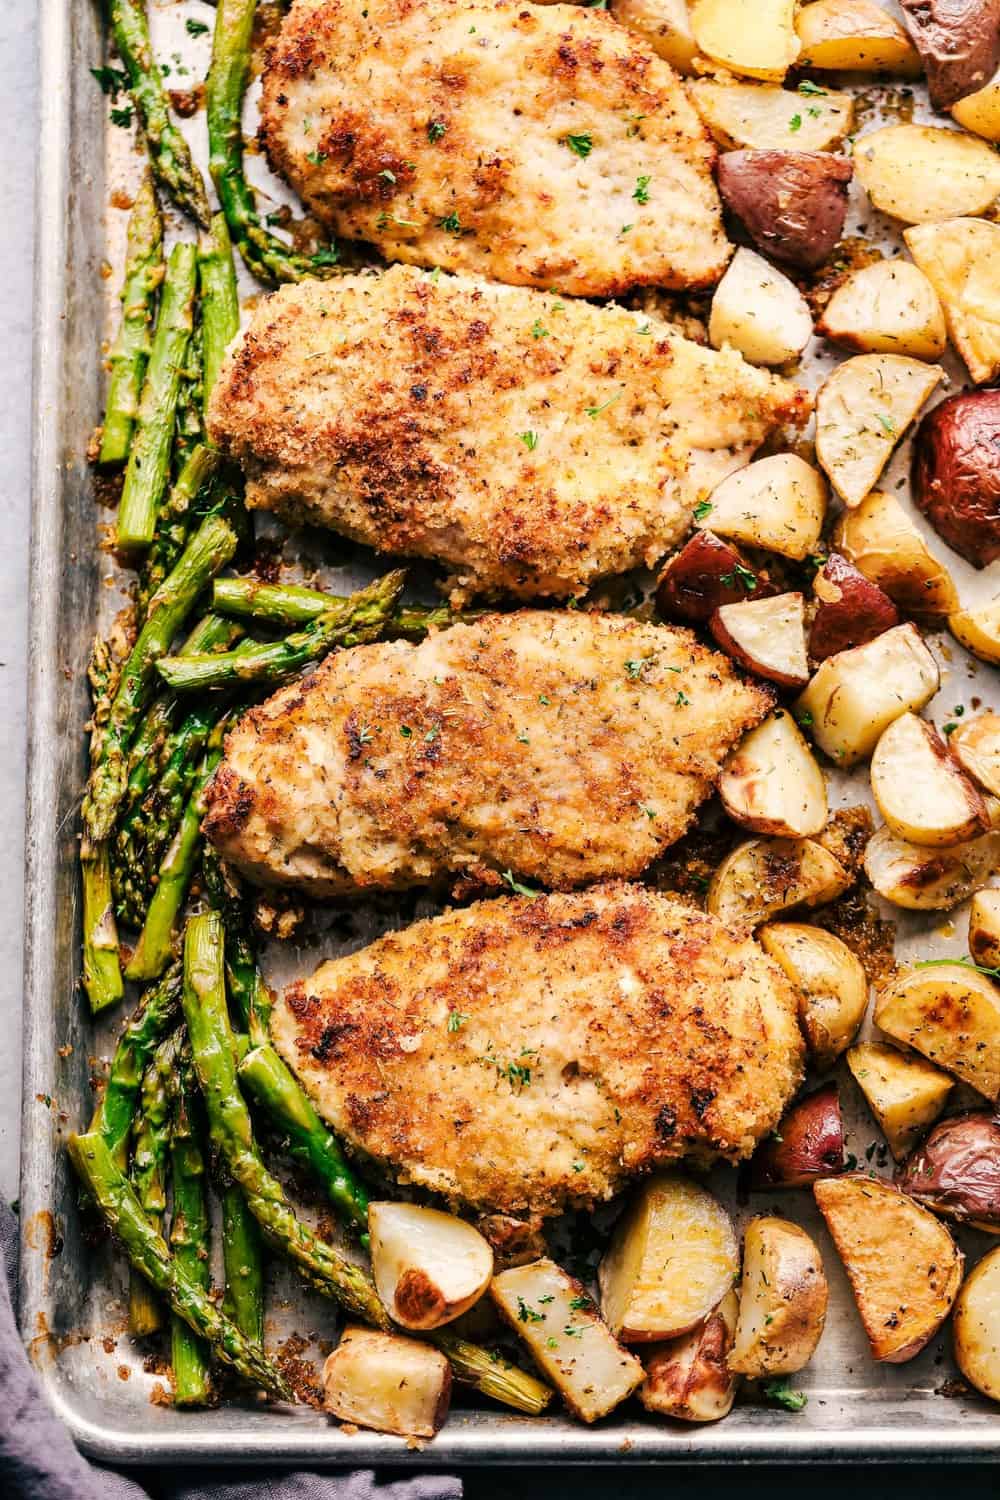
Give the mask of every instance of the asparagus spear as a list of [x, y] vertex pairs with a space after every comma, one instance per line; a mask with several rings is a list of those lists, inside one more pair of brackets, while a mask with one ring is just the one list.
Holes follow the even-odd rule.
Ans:
[[216, 912], [206, 912], [190, 919], [185, 936], [183, 1003], [196, 1069], [207, 1108], [211, 1141], [243, 1192], [266, 1237], [292, 1258], [311, 1285], [342, 1303], [349, 1312], [381, 1328], [389, 1328], [389, 1321], [368, 1273], [318, 1237], [295, 1217], [280, 1184], [267, 1170], [254, 1142], [249, 1113], [240, 1091], [236, 1073], [235, 1042], [227, 1011], [224, 965], [225, 926]]
[[100, 1133], [73, 1134], [68, 1143], [69, 1156], [89, 1196], [95, 1201], [110, 1229], [117, 1235], [132, 1265], [168, 1299], [173, 1310], [210, 1343], [217, 1357], [234, 1366], [242, 1375], [280, 1399], [289, 1401], [294, 1398], [288, 1383], [257, 1346], [250, 1342], [217, 1308], [209, 1295], [184, 1272], [171, 1257], [167, 1245], [145, 1216], [136, 1197]]
[[[119, 1000], [123, 993], [116, 928], [113, 909], [108, 848], [104, 841], [94, 841], [85, 828], [80, 849], [83, 908], [83, 981], [92, 1012], [96, 1014]], [[92, 698], [90, 760], [92, 769], [101, 757], [111, 715], [116, 671], [110, 646], [99, 638], [94, 645], [88, 669]]]
[[[140, 1207], [158, 1233], [161, 1228], [166, 1210], [165, 1170], [169, 1141], [169, 1108], [166, 1092], [166, 1076], [172, 1066], [176, 1047], [175, 1039], [171, 1037], [159, 1044], [142, 1077], [138, 1110], [132, 1128], [133, 1152], [131, 1179]], [[134, 1336], [142, 1337], [156, 1332], [162, 1324], [162, 1316], [158, 1298], [141, 1276], [133, 1272], [130, 1285], [129, 1327]]]
[[395, 570], [322, 614], [299, 631], [278, 642], [260, 644], [256, 650], [162, 660], [157, 665], [162, 677], [175, 691], [189, 691], [249, 682], [274, 684], [283, 681], [309, 663], [326, 654], [335, 647], [346, 647], [377, 639], [391, 615], [405, 582], [405, 571]]
[[424, 1335], [449, 1358], [455, 1379], [506, 1405], [530, 1415], [540, 1415], [551, 1403], [553, 1392], [545, 1383], [493, 1351], [465, 1340], [446, 1328]]
[[[209, 1240], [210, 1231], [205, 1184], [205, 1163], [200, 1139], [199, 1104], [189, 1050], [186, 1045], [176, 1048], [174, 1067], [167, 1080], [170, 1109], [170, 1158], [172, 1197], [172, 1211], [169, 1241], [175, 1264], [206, 1292], [210, 1289]], [[186, 1321], [174, 1313], [171, 1320], [171, 1341], [175, 1403], [179, 1406], [204, 1406], [212, 1393], [207, 1343], [189, 1327]]]
[[154, 58], [143, 0], [109, 0], [109, 17], [116, 48], [128, 73], [132, 99], [138, 111], [147, 140], [151, 167], [155, 176], [181, 210], [187, 213], [202, 227], [208, 225], [209, 213], [204, 182], [181, 132], [171, 118], [167, 96], [159, 69]]
[[263, 1342], [264, 1304], [264, 1253], [259, 1226], [239, 1186], [231, 1183], [222, 1193], [222, 1240], [225, 1287], [223, 1310], [248, 1339], [259, 1345]]
[[185, 362], [181, 370], [176, 411], [173, 456], [174, 471], [181, 470], [204, 436], [202, 415], [204, 395], [203, 352], [203, 331], [201, 323], [196, 321], [189, 341]]
[[232, 239], [250, 271], [265, 283], [297, 282], [308, 276], [330, 274], [336, 262], [336, 252], [332, 249], [316, 257], [302, 256], [261, 226], [254, 195], [245, 177], [242, 123], [242, 105], [249, 72], [252, 32], [257, 0], [219, 0], [213, 39], [212, 60], [206, 84], [206, 102], [210, 155], [210, 171]]
[[138, 597], [139, 615], [144, 615], [150, 599], [176, 562], [187, 540], [196, 501], [216, 477], [220, 464], [220, 454], [207, 444], [199, 443], [192, 449], [157, 514], [155, 533], [144, 563]]
[[170, 455], [183, 366], [193, 328], [193, 309], [196, 281], [196, 250], [192, 244], [178, 243], [169, 257], [155, 333], [140, 402], [136, 430], [133, 438], [118, 515], [117, 542], [123, 552], [147, 548], [154, 538], [157, 513], [168, 481]]
[[[340, 596], [295, 584], [262, 584], [252, 578], [218, 578], [213, 587], [213, 607], [221, 613], [232, 617], [257, 619], [277, 627], [286, 628], [307, 624], [346, 601]], [[431, 628], [444, 628], [457, 622], [469, 622], [479, 618], [485, 611], [453, 612], [447, 608], [400, 608], [396, 609], [387, 628], [388, 633], [416, 640], [422, 639]]]
[[117, 337], [111, 352], [111, 372], [99, 458], [100, 465], [119, 465], [126, 460], [138, 409], [143, 377], [150, 351], [150, 330], [154, 318], [156, 295], [163, 276], [162, 245], [162, 224], [151, 175], [147, 170], [136, 194], [127, 230], [127, 254], [122, 294], [123, 314]]
[[209, 232], [200, 236], [198, 258], [199, 281], [203, 311], [204, 355], [203, 401], [206, 410], [227, 347], [239, 330], [239, 308], [236, 277], [230, 238], [225, 216], [217, 213], [212, 219]]
[[110, 836], [126, 784], [128, 749], [143, 710], [150, 696], [156, 661], [163, 656], [198, 597], [215, 573], [231, 559], [237, 547], [237, 536], [231, 523], [221, 515], [208, 516], [190, 541], [174, 569], [152, 597], [146, 621], [124, 667], [83, 802], [85, 829], [96, 843]]
[[178, 962], [156, 986], [148, 988], [119, 1038], [111, 1063], [104, 1091], [91, 1120], [90, 1131], [101, 1135], [121, 1171], [126, 1169], [127, 1146], [142, 1078], [158, 1045], [176, 1025], [180, 1015], [182, 980], [181, 967]]

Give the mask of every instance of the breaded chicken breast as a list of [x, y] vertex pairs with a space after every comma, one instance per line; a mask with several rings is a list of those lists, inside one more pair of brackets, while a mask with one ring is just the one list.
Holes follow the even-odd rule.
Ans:
[[363, 887], [398, 888], [427, 883], [452, 872], [497, 885], [503, 872], [557, 889], [639, 873], [683, 833], [717, 779], [721, 761], [747, 728], [760, 721], [771, 705], [768, 692], [737, 677], [727, 658], [700, 645], [690, 632], [589, 613], [522, 611], [449, 627], [418, 644], [381, 643], [330, 655], [311, 677], [288, 686], [243, 718], [227, 739], [225, 757], [208, 792], [207, 834], [223, 855], [256, 883], [298, 886], [316, 895], [337, 895]]
[[339, 1138], [397, 1179], [483, 1211], [532, 1219], [599, 1202], [621, 1190], [630, 1176], [683, 1158], [740, 1160], [777, 1124], [801, 1077], [803, 1056], [794, 989], [750, 937], [731, 932], [717, 920], [643, 887], [615, 883], [572, 895], [496, 899], [425, 920], [322, 967], [286, 990], [271, 1019], [275, 1043]]
[[212, 439], [246, 469], [248, 504], [292, 520], [326, 526], [386, 552], [438, 559], [457, 571], [456, 593], [504, 590], [521, 598], [577, 594], [599, 577], [656, 561], [687, 529], [692, 508], [728, 473], [742, 465], [776, 424], [805, 418], [809, 395], [745, 363], [735, 351], [702, 348], [645, 314], [456, 277], [435, 279], [405, 266], [384, 273], [285, 287], [255, 308], [245, 334], [231, 350], [212, 394], [208, 422]]
[[270, 54], [263, 78], [261, 139], [271, 165], [292, 184], [312, 212], [338, 235], [374, 242], [389, 260], [475, 272], [506, 282], [590, 296], [610, 296], [644, 284], [677, 289], [709, 287], [719, 279], [730, 255], [712, 171], [716, 152], [679, 79], [646, 43], [599, 11], [569, 5], [480, 0], [297, 0]]

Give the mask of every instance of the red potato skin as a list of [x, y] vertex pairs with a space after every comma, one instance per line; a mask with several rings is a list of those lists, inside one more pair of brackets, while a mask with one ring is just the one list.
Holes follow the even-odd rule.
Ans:
[[906, 28], [924, 64], [931, 102], [936, 110], [945, 111], [961, 99], [983, 87], [992, 77], [1000, 63], [1000, 0], [900, 0]]
[[844, 1164], [844, 1134], [837, 1085], [831, 1081], [792, 1106], [781, 1122], [775, 1135], [763, 1141], [754, 1154], [751, 1164], [751, 1187], [756, 1190], [809, 1187], [816, 1181], [842, 1172]]
[[813, 589], [818, 605], [811, 626], [808, 645], [810, 658], [818, 662], [845, 650], [865, 644], [899, 623], [900, 617], [896, 606], [878, 585], [869, 579], [839, 554], [832, 553], [814, 580]]
[[[803, 688], [808, 680], [808, 673], [800, 676], [781, 672], [769, 666], [764, 665], [747, 651], [728, 629], [720, 612], [716, 610], [709, 619], [708, 627], [718, 646], [739, 665], [755, 676], [782, 688], [795, 689]], [[756, 599], [761, 596], [755, 592], [751, 595], [745, 595], [738, 602], [746, 602], [748, 598]]]
[[918, 427], [914, 447], [912, 486], [915, 503], [945, 542], [975, 567], [984, 568], [1000, 556], [1000, 390], [993, 389], [957, 394], [946, 399], [925, 416]]
[[775, 594], [777, 590], [764, 573], [752, 568], [758, 586], [749, 592], [734, 570], [748, 566], [737, 548], [706, 530], [695, 533], [681, 550], [668, 559], [656, 586], [656, 606], [661, 618], [705, 623], [720, 606]]
[[852, 162], [826, 153], [744, 149], [723, 154], [717, 164], [717, 182], [724, 205], [740, 223], [754, 246], [777, 262], [802, 270], [813, 270], [825, 262], [842, 236], [847, 204], [847, 191], [854, 172]]
[[927, 1207], [949, 1217], [1000, 1230], [1000, 1120], [986, 1112], [973, 1112], [945, 1120], [936, 1125], [922, 1145], [914, 1152], [896, 1175], [897, 1186]]

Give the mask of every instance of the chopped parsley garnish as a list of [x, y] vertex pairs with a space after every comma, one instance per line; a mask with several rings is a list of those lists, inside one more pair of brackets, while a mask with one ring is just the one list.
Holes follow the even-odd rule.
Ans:
[[555, 1300], [553, 1294], [546, 1294], [539, 1296], [538, 1301], [540, 1305], [547, 1305], [551, 1303]]
[[412, 737], [412, 728], [408, 725], [400, 725], [400, 735], [404, 738], [408, 739]]
[[633, 223], [622, 225], [618, 235], [622, 236], [628, 234], [634, 227]]
[[792, 1389], [789, 1384], [789, 1376], [780, 1376], [764, 1381], [761, 1387], [762, 1393], [766, 1400], [793, 1412], [802, 1411], [807, 1404], [807, 1398], [803, 1392]]
[[306, 154], [306, 159], [312, 164], [317, 166], [323, 164], [327, 159], [327, 154], [319, 150], [314, 150]]
[[438, 724], [431, 727], [424, 736], [424, 741], [429, 744], [439, 738], [441, 726]]
[[549, 336], [549, 330], [543, 326], [540, 318], [537, 318], [533, 324], [531, 330], [532, 337], [536, 340], [544, 338]]
[[565, 1336], [576, 1338], [581, 1338], [584, 1331], [583, 1326], [568, 1324], [562, 1329]]
[[675, 706], [690, 706], [690, 700], [683, 691], [678, 691], [675, 700]]
[[645, 205], [649, 203], [650, 197], [648, 189], [652, 179], [650, 175], [640, 175], [637, 179], [636, 186], [632, 195], [633, 199], [641, 205]]
[[896, 427], [892, 420], [883, 413], [876, 412], [876, 418], [880, 425], [887, 434], [894, 437], [896, 433]]
[[801, 114], [797, 113], [789, 119], [789, 131], [794, 133], [800, 129], [802, 124], [802, 118]]
[[647, 322], [640, 327], [636, 331], [639, 336], [647, 336], [651, 335], [651, 326], [649, 322]]
[[530, 743], [530, 738], [526, 731], [522, 730], [516, 737], [518, 742], [526, 745]]
[[517, 894], [528, 897], [533, 899], [539, 897], [542, 893], [538, 890], [525, 885], [518, 882], [515, 878], [512, 871], [509, 869], [502, 873], [502, 879], [509, 888]]
[[133, 114], [131, 105], [119, 108], [112, 108], [110, 111], [110, 118], [112, 123], [117, 126], [124, 128], [130, 128], [132, 124]]
[[572, 1297], [569, 1306], [573, 1311], [587, 1310], [591, 1309], [593, 1304], [591, 1298], [585, 1294]]
[[426, 129], [427, 138], [432, 144], [438, 142], [445, 134], [448, 128], [445, 122], [437, 120], [433, 120], [428, 122]]
[[651, 658], [645, 658], [643, 659], [634, 659], [626, 660], [624, 664], [625, 670], [628, 677], [633, 680], [640, 678], [643, 671], [648, 664]]
[[827, 90], [818, 85], [810, 80], [804, 79], [798, 85], [798, 92], [803, 95], [808, 96], [827, 96]]
[[339, 252], [335, 246], [328, 246], [314, 253], [310, 258], [312, 264], [318, 267], [336, 265], [339, 261]]
[[465, 1024], [469, 1020], [469, 1016], [455, 1011], [450, 1011], [448, 1015], [447, 1024], [447, 1031], [450, 1033], [457, 1033]]
[[748, 593], [756, 589], [758, 581], [754, 573], [741, 564], [737, 563], [731, 572], [720, 576], [720, 582], [726, 587], [733, 589], [738, 581]]
[[538, 443], [538, 433], [534, 431], [529, 430], [518, 434], [520, 440], [526, 447], [530, 451], [534, 451]]
[[615, 394], [602, 404], [596, 406], [592, 406], [585, 409], [587, 416], [593, 419], [602, 413], [619, 400], [624, 392], [624, 387], [621, 387]]
[[372, 739], [372, 733], [369, 725], [362, 725], [359, 730], [357, 737], [359, 744], [369, 743]]
[[706, 500], [698, 503], [694, 508], [693, 514], [695, 521], [700, 521], [706, 518], [711, 512], [713, 508], [712, 503]]
[[590, 131], [577, 134], [568, 134], [562, 138], [562, 142], [569, 150], [582, 159], [589, 157], [593, 148], [593, 140]]
[[537, 1323], [544, 1321], [544, 1315], [539, 1313], [525, 1302], [523, 1298], [519, 1296], [517, 1300], [518, 1306], [518, 1318], [520, 1322], [526, 1323], [530, 1322]]
[[209, 29], [208, 24], [193, 18], [188, 18], [185, 23], [185, 27], [189, 36], [194, 37], [200, 36], [206, 34]]
[[539, 694], [538, 699], [539, 704], [543, 706], [549, 706], [551, 700], [544, 694]]
[[92, 75], [99, 85], [103, 94], [111, 97], [114, 101], [120, 91], [127, 91], [129, 84], [129, 77], [126, 71], [107, 66], [89, 69]]
[[379, 178], [383, 179], [391, 184], [395, 184], [397, 180], [395, 173], [387, 168], [382, 170], [377, 174]]
[[803, 710], [796, 714], [796, 718], [799, 725], [804, 728], [810, 727], [814, 722], [812, 713], [807, 710]]
[[457, 236], [463, 232], [459, 217], [454, 211], [438, 220], [438, 226], [450, 233]]
[[655, 809], [651, 808], [648, 804], [638, 803], [637, 805], [640, 811], [643, 812], [650, 821], [654, 821], [657, 817], [657, 813]]

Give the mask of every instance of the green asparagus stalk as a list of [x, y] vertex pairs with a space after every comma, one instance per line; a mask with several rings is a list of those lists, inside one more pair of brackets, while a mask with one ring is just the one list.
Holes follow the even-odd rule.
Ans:
[[[109, 854], [106, 842], [93, 840], [85, 827], [80, 847], [83, 917], [83, 981], [93, 1015], [122, 999], [123, 990], [117, 935], [113, 910]], [[109, 643], [99, 638], [94, 644], [88, 669], [92, 700], [90, 759], [92, 769], [100, 762], [112, 712], [116, 679], [116, 669]]]
[[222, 1240], [225, 1287], [223, 1310], [249, 1340], [259, 1345], [263, 1343], [264, 1303], [264, 1252], [259, 1226], [239, 1186], [231, 1183], [222, 1193]]
[[225, 955], [228, 995], [235, 1005], [250, 1046], [267, 1045], [269, 1041], [268, 1025], [272, 1006], [272, 996], [263, 978], [249, 933], [245, 897], [237, 877], [223, 864], [214, 848], [206, 843], [202, 853], [202, 873], [208, 902], [222, 919], [225, 932]]
[[179, 477], [187, 461], [204, 436], [202, 415], [204, 395], [203, 352], [203, 332], [201, 323], [196, 321], [188, 346], [186, 358], [181, 373], [176, 411], [173, 453], [173, 466]]
[[117, 545], [124, 552], [147, 548], [153, 540], [160, 503], [167, 485], [181, 375], [193, 327], [193, 311], [196, 280], [196, 250], [193, 244], [177, 243], [169, 257], [156, 328], [141, 397], [135, 434], [132, 442], [118, 516]]
[[221, 918], [213, 911], [194, 916], [187, 925], [184, 954], [185, 974], [183, 1003], [196, 1069], [207, 1108], [211, 1139], [267, 1238], [293, 1259], [302, 1273], [315, 1288], [341, 1302], [350, 1313], [383, 1329], [390, 1325], [369, 1274], [317, 1236], [296, 1218], [279, 1183], [267, 1170], [254, 1142], [250, 1118], [236, 1075], [235, 1042], [227, 1010], [224, 962], [225, 931]]
[[540, 1415], [551, 1403], [553, 1392], [545, 1383], [493, 1351], [460, 1338], [446, 1327], [424, 1335], [444, 1353], [451, 1364], [454, 1376], [457, 1380], [506, 1405], [530, 1415]]
[[255, 651], [237, 651], [210, 656], [175, 658], [159, 661], [158, 669], [165, 681], [176, 691], [189, 691], [251, 683], [278, 684], [336, 647], [346, 647], [377, 639], [391, 616], [407, 576], [403, 570], [395, 570], [313, 620], [300, 631], [274, 643], [261, 643]]
[[162, 770], [179, 701], [176, 695], [164, 694], [153, 703], [142, 719], [129, 751], [127, 766], [128, 776], [121, 804], [121, 815], [126, 814], [139, 803]]
[[196, 502], [216, 476], [220, 465], [220, 454], [207, 444], [199, 443], [192, 449], [157, 514], [155, 533], [144, 563], [138, 598], [139, 616], [144, 616], [150, 600], [180, 556], [188, 537]]
[[[143, 1075], [140, 1089], [139, 1108], [133, 1123], [133, 1150], [131, 1178], [140, 1207], [155, 1229], [160, 1232], [166, 1210], [165, 1170], [169, 1143], [169, 1108], [166, 1091], [166, 1078], [176, 1052], [176, 1041], [171, 1036], [159, 1044]], [[162, 1324], [162, 1314], [158, 1298], [141, 1276], [133, 1273], [130, 1285], [129, 1327], [134, 1336], [143, 1337], [158, 1331]]]
[[127, 1165], [127, 1147], [142, 1079], [157, 1047], [176, 1026], [181, 1010], [182, 972], [178, 962], [156, 986], [147, 989], [139, 1005], [120, 1036], [113, 1056], [103, 1094], [96, 1108], [89, 1129], [102, 1137], [120, 1169], [124, 1171]]
[[100, 1133], [93, 1132], [69, 1137], [68, 1150], [74, 1166], [89, 1197], [98, 1205], [108, 1226], [118, 1238], [131, 1263], [169, 1302], [173, 1310], [211, 1344], [216, 1356], [235, 1367], [239, 1373], [281, 1400], [291, 1401], [294, 1396], [286, 1380], [257, 1347], [247, 1339], [234, 1324], [221, 1313], [209, 1295], [175, 1263], [164, 1240], [146, 1218], [135, 1195]]
[[239, 308], [236, 276], [228, 227], [223, 214], [213, 216], [209, 232], [200, 237], [198, 259], [199, 281], [202, 304], [204, 340], [204, 370], [203, 395], [205, 411], [216, 381], [226, 349], [239, 330]]
[[209, 214], [204, 182], [181, 132], [171, 117], [167, 95], [153, 54], [146, 13], [142, 0], [109, 0], [109, 15], [115, 45], [129, 76], [130, 92], [140, 117], [147, 141], [151, 168], [156, 178], [181, 210], [187, 213], [202, 227], [208, 226]]
[[117, 337], [111, 352], [111, 373], [99, 457], [100, 465], [120, 465], [126, 460], [138, 411], [143, 378], [151, 347], [150, 331], [154, 320], [156, 297], [163, 275], [162, 244], [162, 222], [151, 175], [147, 170], [136, 194], [128, 226], [126, 266], [122, 293], [123, 313]]
[[[352, 1173], [335, 1138], [326, 1127], [296, 1079], [274, 1048], [267, 1044], [259, 1044], [246, 1054], [238, 1069], [238, 1077], [287, 1138], [289, 1152], [293, 1159], [312, 1170], [321, 1182], [330, 1200], [344, 1218], [367, 1231], [368, 1195], [363, 1185]], [[368, 1237], [365, 1231], [361, 1240], [366, 1246]]]
[[[307, 624], [345, 602], [343, 597], [299, 585], [287, 584], [263, 584], [251, 578], [218, 578], [213, 587], [213, 607], [223, 614], [237, 618], [256, 619], [279, 628], [288, 628]], [[422, 639], [430, 630], [480, 618], [484, 611], [453, 612], [447, 608], [399, 608], [395, 611], [387, 628], [388, 633], [414, 640]]]
[[126, 785], [128, 750], [142, 713], [150, 697], [156, 661], [166, 653], [176, 633], [210, 579], [232, 558], [238, 542], [232, 524], [220, 514], [207, 517], [189, 542], [177, 564], [150, 601], [149, 614], [123, 670], [92, 771], [83, 804], [84, 827], [95, 843], [109, 838]]
[[300, 255], [262, 226], [253, 193], [245, 177], [242, 108], [249, 73], [252, 33], [257, 0], [218, 0], [211, 65], [206, 83], [206, 102], [210, 155], [210, 171], [232, 239], [250, 271], [265, 283], [296, 282], [308, 276], [330, 274], [336, 263], [336, 252], [332, 249], [315, 258]]
[[[205, 1183], [205, 1162], [200, 1138], [199, 1103], [189, 1050], [186, 1045], [177, 1049], [174, 1068], [166, 1081], [170, 1105], [170, 1154], [172, 1209], [169, 1242], [176, 1265], [206, 1293], [211, 1286], [209, 1255], [210, 1228]], [[212, 1393], [208, 1345], [176, 1312], [171, 1317], [171, 1342], [175, 1404], [183, 1407], [205, 1405]]]

